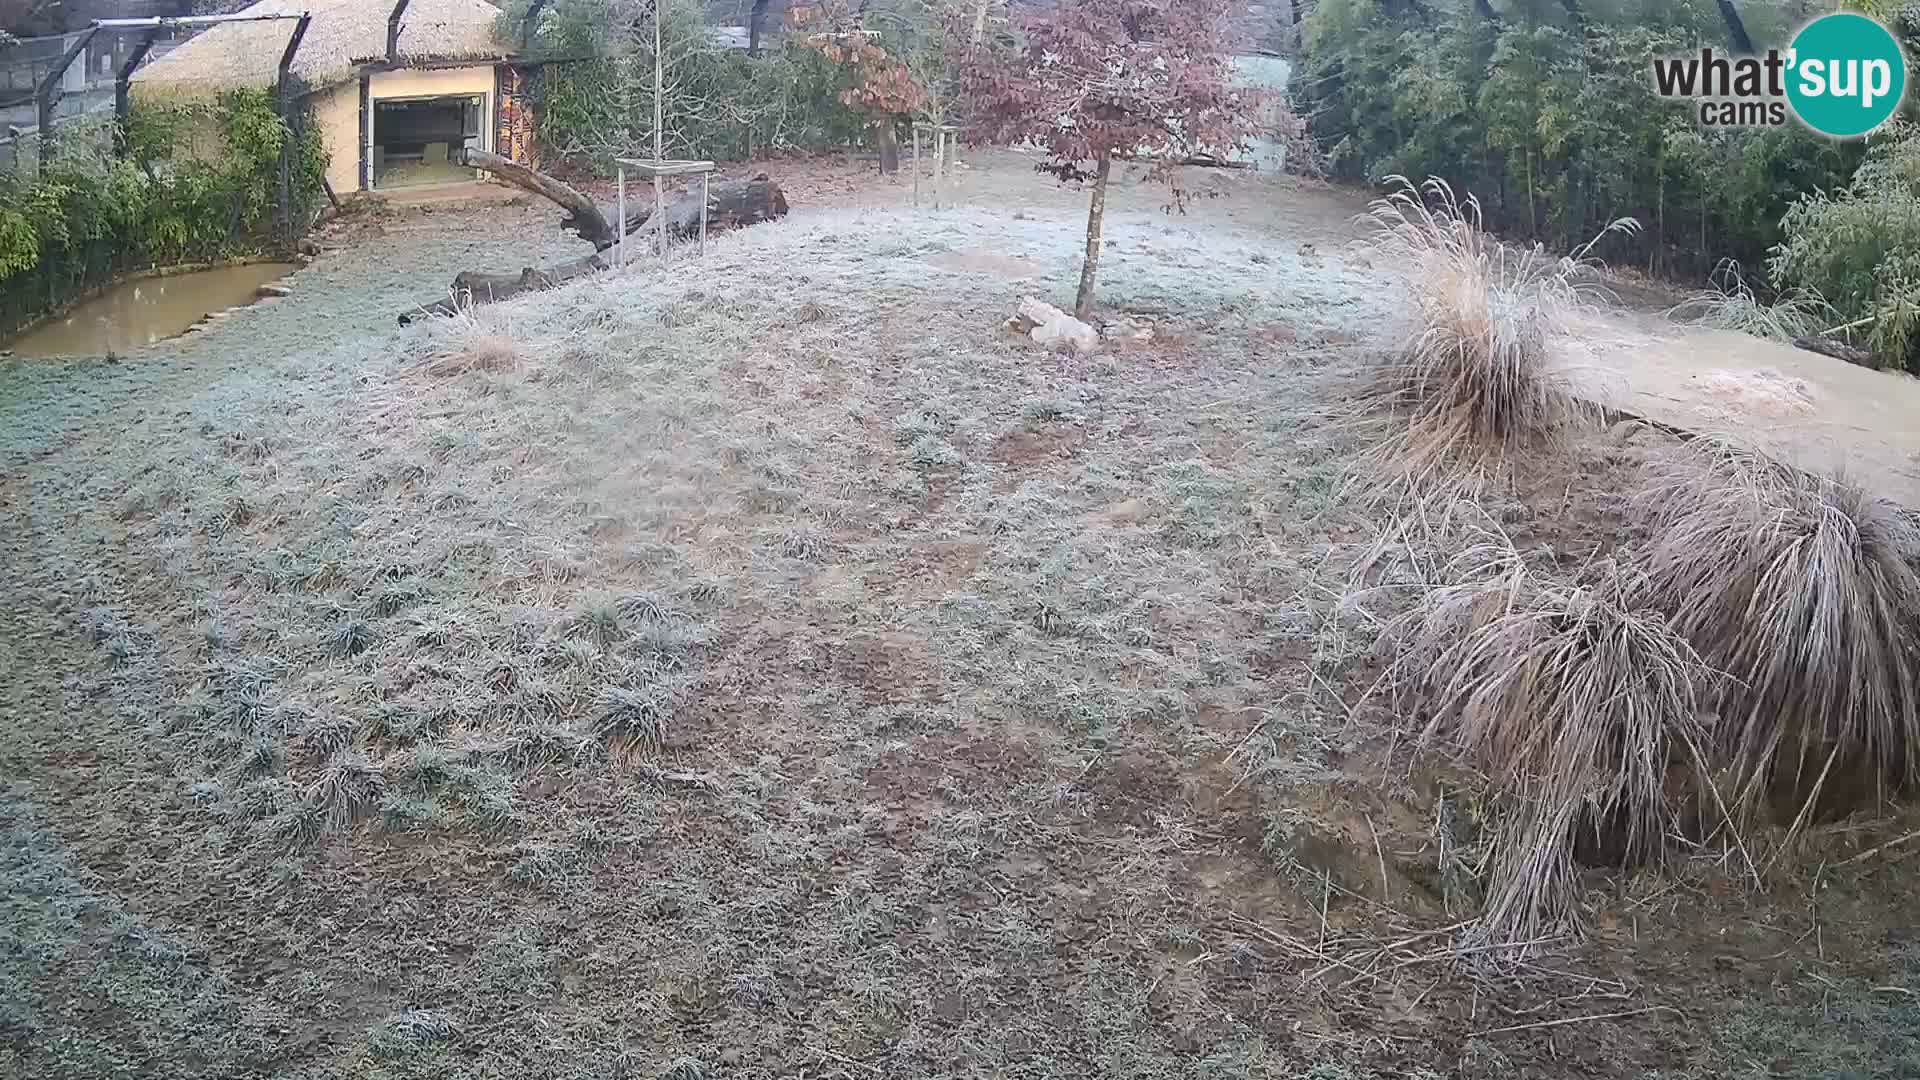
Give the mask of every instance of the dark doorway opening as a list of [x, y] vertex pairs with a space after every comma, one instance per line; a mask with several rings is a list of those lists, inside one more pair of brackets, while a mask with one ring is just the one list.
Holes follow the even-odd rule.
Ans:
[[474, 179], [474, 170], [456, 165], [459, 148], [485, 149], [485, 94], [447, 97], [378, 100], [374, 105], [371, 157], [372, 187], [382, 189], [468, 181]]

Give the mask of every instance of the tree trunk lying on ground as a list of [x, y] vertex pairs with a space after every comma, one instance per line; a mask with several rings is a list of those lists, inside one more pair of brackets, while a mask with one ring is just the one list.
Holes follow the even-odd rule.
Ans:
[[1860, 366], [1879, 371], [1883, 366], [1881, 358], [1869, 350], [1824, 337], [1802, 337], [1794, 339], [1792, 343], [1799, 348], [1830, 356]]
[[[517, 273], [459, 272], [447, 292], [414, 305], [399, 314], [401, 325], [432, 315], [451, 315], [462, 307], [503, 300], [525, 293], [546, 289], [607, 268], [612, 260], [604, 254], [618, 238], [611, 219], [592, 199], [568, 184], [494, 154], [469, 149], [463, 153], [462, 164], [490, 172], [502, 180], [551, 201], [567, 212], [560, 225], [596, 247], [596, 254], [547, 267], [527, 267]], [[763, 174], [747, 181], [711, 184], [705, 207], [708, 231], [718, 231], [776, 220], [786, 215], [789, 206], [779, 185]], [[662, 211], [669, 239], [689, 239], [699, 234], [702, 212], [700, 193], [697, 187], [668, 202]], [[633, 235], [651, 223], [654, 208], [649, 197], [631, 208], [620, 232]], [[630, 242], [629, 251], [649, 252], [652, 235]]]

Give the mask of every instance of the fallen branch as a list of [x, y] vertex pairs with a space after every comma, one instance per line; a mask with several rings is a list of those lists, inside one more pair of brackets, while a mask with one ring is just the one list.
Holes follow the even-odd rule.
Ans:
[[1881, 844], [1847, 859], [1836, 865], [1843, 867], [1850, 866], [1864, 861], [1887, 850], [1904, 844], [1920, 837], [1920, 832], [1912, 832], [1905, 835]]
[[[545, 198], [567, 212], [560, 225], [595, 246], [596, 254], [548, 267], [527, 267], [514, 274], [471, 270], [458, 272], [448, 291], [410, 306], [397, 316], [402, 326], [422, 317], [451, 314], [461, 309], [550, 288], [608, 268], [611, 262], [603, 253], [613, 247], [618, 236], [610, 223], [615, 216], [605, 213], [591, 198], [566, 183], [495, 154], [466, 149], [460, 163], [489, 172], [510, 184]], [[698, 188], [677, 196], [665, 206], [662, 214], [669, 239], [687, 239], [699, 235], [703, 213], [709, 232], [737, 228], [784, 218], [789, 208], [782, 188], [763, 173], [750, 180], [709, 185], [704, 207]], [[651, 224], [654, 209], [650, 201], [635, 208], [622, 223], [621, 233], [630, 235]]]
[[1799, 348], [1829, 356], [1872, 370], [1879, 370], [1884, 366], [1882, 360], [1872, 351], [1824, 337], [1802, 337], [1793, 339], [1792, 344]]
[[1625, 1018], [1657, 1012], [1672, 1012], [1680, 1016], [1679, 1010], [1664, 1006], [1651, 1006], [1643, 1008], [1618, 1012], [1581, 1016], [1482, 1030], [1470, 1034], [1468, 1038], [1479, 1038], [1491, 1035], [1562, 1026], [1585, 1022]]

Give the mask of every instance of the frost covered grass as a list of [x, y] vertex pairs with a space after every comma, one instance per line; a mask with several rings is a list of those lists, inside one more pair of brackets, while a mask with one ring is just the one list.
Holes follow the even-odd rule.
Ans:
[[[1357, 981], [1288, 943], [1332, 950], [1457, 923], [1436, 812], [1406, 810], [1407, 784], [1368, 752], [1370, 639], [1391, 610], [1343, 598], [1341, 582], [1380, 524], [1336, 496], [1351, 436], [1339, 405], [1357, 338], [1384, 316], [1370, 280], [1345, 260], [1220, 216], [1167, 219], [1124, 185], [1110, 214], [1102, 310], [1154, 325], [1154, 336], [1081, 359], [1044, 354], [998, 325], [1022, 295], [1070, 298], [1084, 204], [1063, 196], [1061, 213], [819, 211], [717, 240], [702, 261], [633, 268], [446, 322], [395, 331], [391, 313], [494, 227], [462, 225], [349, 332], [281, 306], [250, 317], [275, 354], [225, 356], [229, 327], [93, 422], [17, 435], [14, 623], [29, 659], [6, 686], [8, 765], [33, 778], [16, 863], [79, 868], [28, 896], [23, 945], [0, 954], [0, 1019], [37, 1036], [8, 1045], [23, 1076], [206, 1070], [291, 1075], [875, 1075], [1400, 1076], [1453, 1067], [1482, 989], [1426, 969]], [[51, 918], [89, 873], [122, 895], [129, 919]], [[112, 980], [57, 960], [61, 949], [128, 970], [110, 1009], [69, 1008]], [[1562, 1041], [1555, 1052], [1605, 1073], [1617, 1046]], [[137, 1000], [159, 971], [180, 994]]]
[[[735, 1053], [764, 1072], [853, 1058], [898, 1072], [1024, 1061], [1038, 1048], [1087, 1065], [1112, 1053], [1170, 1075], [1192, 1053], [1243, 1055], [1260, 1038], [1207, 1003], [1224, 994], [1250, 1016], [1282, 995], [1283, 970], [1249, 976], [1224, 952], [1149, 997], [1163, 950], [1183, 950], [1275, 878], [1260, 844], [1194, 843], [1195, 831], [1261, 836], [1281, 786], [1331, 782], [1330, 711], [1299, 651], [1315, 624], [1340, 429], [1324, 419], [1325, 341], [1356, 335], [1369, 318], [1362, 276], [1335, 257], [1307, 260], [1230, 229], [1211, 234], [1151, 213], [1117, 213], [1106, 310], [1153, 322], [1155, 339], [1082, 360], [1046, 355], [998, 325], [1023, 294], [1065, 298], [1077, 263], [1078, 224], [959, 209], [937, 215], [827, 212], [719, 239], [702, 262], [640, 268], [389, 336], [381, 349], [274, 363], [219, 381], [170, 414], [55, 458], [60, 480], [35, 507], [38, 579], [70, 625], [95, 626], [102, 693], [149, 718], [109, 737], [114, 761], [161, 767], [168, 856], [276, 889], [306, 917], [366, 922], [285, 995], [292, 1008], [340, 1018], [337, 1045], [395, 1075], [427, 1075], [472, 1052], [517, 1055], [559, 985], [593, 987], [551, 1046], [582, 1068], [622, 1053], [636, 1070]], [[1149, 948], [1104, 950], [1088, 965], [1064, 946], [1120, 906]], [[1176, 899], [1202, 862], [1225, 858], [1245, 883], [1198, 910]], [[984, 932], [903, 948], [900, 936], [954, 903]], [[1040, 903], [1069, 851], [1095, 857], [1070, 875], [1095, 887], [1064, 907]], [[1015, 281], [974, 253], [1023, 254], [1041, 278]], [[801, 1003], [818, 1018], [788, 1030]]]

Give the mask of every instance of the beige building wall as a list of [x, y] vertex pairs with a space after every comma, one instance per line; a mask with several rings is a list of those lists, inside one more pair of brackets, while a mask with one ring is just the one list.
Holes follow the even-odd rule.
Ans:
[[[316, 93], [312, 98], [314, 118], [322, 133], [329, 160], [326, 177], [337, 195], [360, 190], [361, 128], [359, 83], [356, 79]], [[370, 76], [370, 97], [372, 101], [397, 98], [484, 95], [482, 134], [484, 148], [491, 150], [494, 137], [495, 93], [495, 72], [491, 64], [438, 70], [405, 70], [374, 72]]]
[[354, 81], [340, 84], [311, 96], [314, 122], [322, 134], [324, 147], [328, 155], [327, 179], [335, 194], [342, 195], [359, 190], [359, 149], [360, 125], [358, 83]]
[[465, 67], [431, 70], [411, 69], [376, 72], [371, 75], [371, 95], [373, 99], [446, 96], [484, 94], [487, 98], [487, 115], [491, 117], [496, 74], [492, 65]]

